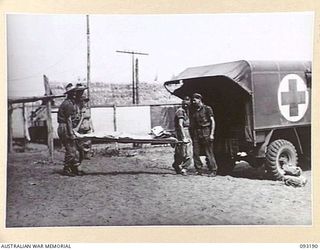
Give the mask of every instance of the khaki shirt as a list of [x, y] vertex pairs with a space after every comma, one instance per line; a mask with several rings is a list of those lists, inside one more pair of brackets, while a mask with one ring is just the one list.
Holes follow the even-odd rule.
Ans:
[[201, 128], [208, 127], [211, 125], [211, 117], [214, 117], [213, 111], [211, 107], [206, 105], [204, 105], [198, 110], [193, 110], [191, 117], [192, 128], [197, 129]]
[[178, 108], [175, 114], [175, 128], [177, 129], [181, 128], [179, 126], [179, 120], [182, 119], [183, 119], [183, 127], [189, 127], [190, 125], [189, 114], [187, 113], [190, 113], [181, 107], [179, 108]]

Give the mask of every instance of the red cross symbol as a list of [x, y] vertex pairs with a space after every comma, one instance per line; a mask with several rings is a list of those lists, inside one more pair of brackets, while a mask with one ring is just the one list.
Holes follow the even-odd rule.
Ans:
[[293, 116], [297, 116], [299, 115], [298, 104], [305, 104], [306, 102], [305, 91], [298, 91], [297, 88], [297, 80], [295, 79], [289, 79], [289, 91], [287, 92], [282, 92], [281, 95], [281, 101], [282, 105], [289, 105], [290, 113], [290, 117]]

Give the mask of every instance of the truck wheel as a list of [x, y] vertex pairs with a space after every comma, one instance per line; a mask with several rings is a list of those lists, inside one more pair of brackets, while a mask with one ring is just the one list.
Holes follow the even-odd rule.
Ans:
[[289, 164], [293, 166], [297, 165], [298, 158], [296, 149], [292, 143], [286, 140], [275, 140], [268, 146], [266, 156], [266, 165], [268, 173], [270, 177], [277, 180], [281, 180], [283, 177], [285, 173], [282, 166], [285, 164]]

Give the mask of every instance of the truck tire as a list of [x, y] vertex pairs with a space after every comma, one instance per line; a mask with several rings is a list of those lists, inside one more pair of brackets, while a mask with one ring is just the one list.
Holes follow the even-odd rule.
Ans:
[[282, 180], [284, 176], [285, 173], [282, 167], [281, 163], [290, 164], [293, 166], [296, 166], [298, 161], [297, 151], [292, 143], [286, 140], [283, 140], [279, 139], [281, 140], [276, 140], [274, 141], [268, 146], [266, 156], [266, 165], [267, 171], [269, 175], [272, 179], [278, 180]]

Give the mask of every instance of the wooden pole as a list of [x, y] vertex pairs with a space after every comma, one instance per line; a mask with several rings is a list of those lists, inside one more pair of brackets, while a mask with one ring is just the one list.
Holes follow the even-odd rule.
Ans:
[[[46, 104], [47, 120], [46, 120], [48, 136], [48, 142], [47, 140], [49, 152], [49, 158], [50, 162], [53, 162], [53, 153], [54, 149], [53, 138], [53, 128], [52, 124], [51, 107], [51, 100], [48, 100]], [[44, 79], [45, 93], [46, 95], [50, 95], [50, 88], [48, 79], [44, 74]]]
[[[90, 30], [89, 15], [86, 15], [87, 27], [87, 87], [88, 87], [87, 91], [89, 100], [87, 106], [88, 104], [89, 110], [91, 106], [90, 89], [90, 85], [91, 81], [90, 76]], [[91, 110], [90, 111], [91, 113]]]
[[10, 103], [8, 106], [8, 152], [12, 152], [13, 146], [13, 130], [12, 119], [13, 107]]
[[[113, 107], [113, 118], [114, 132], [118, 131], [117, 130], [117, 123], [116, 114], [117, 116], [116, 109], [116, 104], [114, 104]], [[116, 142], [115, 145], [116, 150], [120, 149], [119, 148], [118, 142]]]
[[55, 98], [58, 98], [65, 97], [65, 95], [49, 95], [47, 96], [41, 96], [27, 97], [8, 99], [8, 104], [22, 103], [35, 102], [39, 100], [51, 100]]
[[113, 117], [114, 131], [115, 133], [117, 131], [117, 127], [116, 112], [116, 106], [114, 103], [113, 108]]
[[22, 148], [23, 146], [23, 152], [25, 152], [26, 146], [26, 116], [25, 103], [23, 103], [22, 106], [22, 110], [23, 126], [23, 140], [22, 144], [23, 142]]
[[138, 58], [136, 58], [135, 71], [135, 77], [136, 93], [136, 104], [139, 104], [139, 77], [138, 73], [139, 71]]
[[123, 51], [117, 50], [116, 52], [120, 53], [124, 53], [131, 54], [132, 56], [132, 98], [133, 104], [137, 104], [136, 100], [136, 96], [137, 96], [135, 92], [136, 92], [135, 74], [135, 62], [134, 58], [135, 59], [134, 55], [147, 55], [149, 54], [145, 53], [130, 51]]
[[136, 104], [136, 101], [135, 96], [136, 98], [135, 89], [135, 71], [134, 58], [134, 54], [132, 54], [132, 93], [133, 97], [132, 95], [133, 104]]

